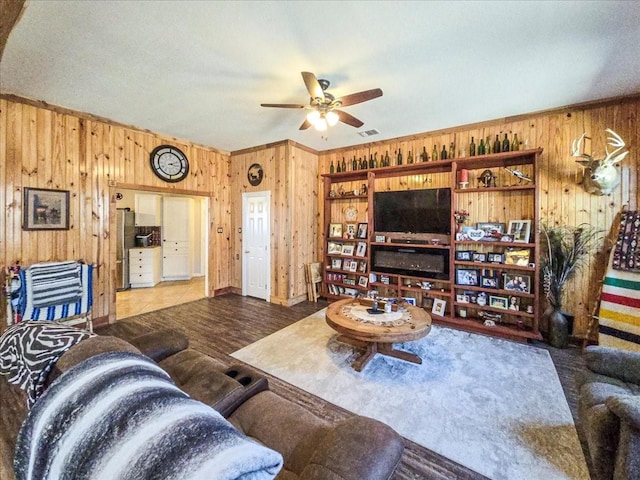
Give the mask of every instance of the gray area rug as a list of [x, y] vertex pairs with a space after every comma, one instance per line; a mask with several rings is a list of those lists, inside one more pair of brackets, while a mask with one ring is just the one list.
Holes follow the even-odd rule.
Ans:
[[417, 353], [423, 360], [422, 366], [378, 355], [359, 373], [350, 366], [361, 351], [335, 340], [338, 334], [325, 323], [325, 310], [321, 311], [233, 353], [232, 356], [304, 390], [357, 414], [375, 418], [391, 426], [406, 438], [493, 479], [590, 479], [571, 414], [550, 356], [545, 350], [505, 340], [434, 326], [430, 334], [421, 340], [395, 345], [400, 349]]

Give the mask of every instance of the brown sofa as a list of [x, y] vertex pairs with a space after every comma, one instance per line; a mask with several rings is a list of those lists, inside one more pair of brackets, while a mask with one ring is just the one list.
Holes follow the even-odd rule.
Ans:
[[282, 480], [303, 479], [350, 480], [389, 479], [400, 461], [404, 447], [402, 438], [388, 426], [370, 418], [355, 416], [336, 423], [332, 423], [319, 418], [298, 405], [268, 390], [268, 380], [257, 371], [245, 365], [226, 365], [188, 347], [188, 340], [178, 331], [166, 330], [139, 335], [140, 329], [126, 325], [115, 333], [127, 339], [110, 336], [98, 336], [80, 342], [62, 355], [51, 372], [48, 380], [49, 384], [62, 373], [86, 358], [109, 351], [139, 351], [156, 361], [172, 378], [179, 387], [193, 398], [213, 407], [231, 422], [242, 433], [281, 453], [284, 459], [284, 466], [276, 478]]

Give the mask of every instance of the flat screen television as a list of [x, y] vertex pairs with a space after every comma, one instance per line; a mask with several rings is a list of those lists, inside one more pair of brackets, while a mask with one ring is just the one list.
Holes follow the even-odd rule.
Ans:
[[413, 233], [442, 234], [451, 235], [451, 188], [446, 188], [374, 192], [374, 221], [375, 231], [382, 232]]

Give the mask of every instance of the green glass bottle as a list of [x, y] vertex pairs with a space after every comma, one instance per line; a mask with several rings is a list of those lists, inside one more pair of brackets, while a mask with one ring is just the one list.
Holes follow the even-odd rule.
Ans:
[[398, 150], [397, 159], [397, 165], [402, 165], [403, 163], [403, 158], [402, 154], [401, 149]]
[[449, 159], [453, 159], [455, 156], [455, 147], [454, 142], [451, 142], [449, 148], [448, 157]]
[[447, 158], [447, 151], [445, 146], [443, 143], [442, 148], [442, 149], [440, 153], [440, 159], [442, 160], [446, 160]]
[[501, 152], [506, 152], [510, 151], [510, 144], [507, 133], [505, 133], [504, 136], [504, 140], [502, 141]]
[[387, 150], [385, 153], [384, 161], [385, 165], [383, 166], [390, 166], [390, 158]]
[[414, 159], [411, 150], [409, 150], [407, 158], [407, 164], [412, 164], [414, 163]]
[[434, 144], [432, 152], [432, 161], [437, 161], [439, 157], [438, 151], [436, 145]]
[[379, 163], [377, 157], [377, 153], [378, 152], [374, 153], [373, 164], [373, 168], [377, 168], [379, 167]]
[[342, 166], [341, 164], [342, 170], [342, 172], [346, 172], [347, 171], [347, 167], [346, 162], [344, 156], [342, 160]]
[[494, 141], [493, 148], [493, 153], [500, 153], [501, 151], [501, 144], [499, 139], [499, 135], [496, 135], [496, 140]]
[[358, 170], [358, 164], [355, 154], [352, 161], [352, 171], [354, 171]]
[[341, 171], [341, 164], [338, 160], [336, 167], [336, 173], [341, 173], [342, 169]]
[[471, 156], [475, 156], [476, 154], [476, 147], [474, 139], [474, 137], [472, 136], [470, 145], [469, 146], [469, 155]]
[[482, 137], [478, 146], [477, 154], [480, 155], [484, 155], [485, 153], [485, 147], [484, 140]]
[[428, 155], [426, 151], [426, 146], [423, 146], [423, 150], [421, 154], [421, 162], [423, 162], [423, 163], [428, 161]]
[[513, 139], [511, 145], [511, 151], [519, 151], [520, 148], [519, 147], [520, 144], [517, 135], [517, 133], [514, 133]]
[[485, 154], [490, 154], [491, 152], [491, 147], [490, 136], [487, 136], [485, 142]]
[[366, 170], [367, 168], [367, 162], [366, 157], [362, 157], [360, 161], [360, 169], [362, 170]]
[[330, 166], [330, 174], [332, 174], [336, 171], [335, 170], [334, 164], [332, 159]]

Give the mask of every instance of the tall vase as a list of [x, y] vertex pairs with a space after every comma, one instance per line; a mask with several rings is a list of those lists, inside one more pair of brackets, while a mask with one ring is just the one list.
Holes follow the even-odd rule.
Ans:
[[554, 309], [550, 314], [548, 318], [549, 324], [549, 342], [553, 347], [560, 348], [567, 348], [569, 341], [569, 321], [559, 309]]

